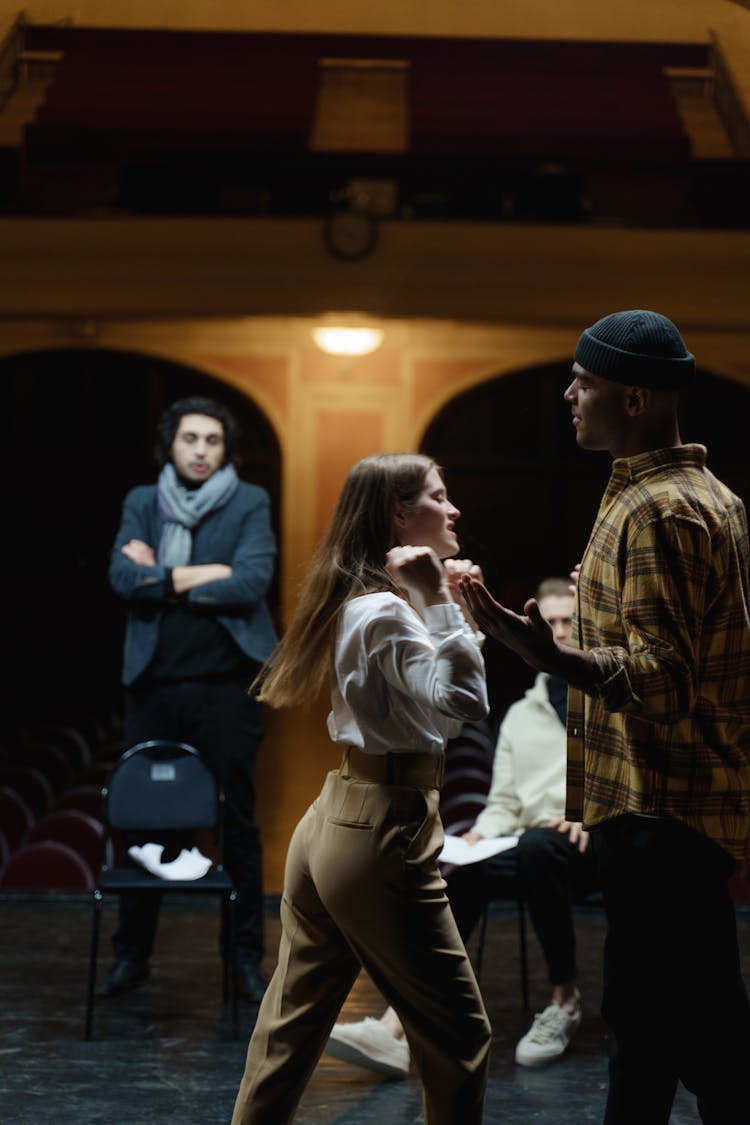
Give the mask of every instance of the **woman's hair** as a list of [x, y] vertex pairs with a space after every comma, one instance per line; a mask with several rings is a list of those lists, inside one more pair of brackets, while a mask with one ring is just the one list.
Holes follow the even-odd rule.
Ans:
[[200, 397], [189, 397], [175, 401], [161, 416], [157, 425], [155, 455], [158, 464], [161, 469], [170, 461], [172, 447], [181, 419], [188, 414], [204, 415], [220, 422], [223, 428], [224, 446], [224, 464], [237, 463], [237, 442], [239, 435], [238, 425], [230, 410], [222, 404], [208, 398]]
[[411, 507], [425, 486], [425, 477], [436, 465], [429, 457], [413, 453], [395, 453], [370, 456], [356, 463], [349, 472], [329, 525], [314, 556], [291, 620], [280, 643], [255, 680], [251, 690], [258, 689], [258, 698], [274, 707], [292, 706], [314, 701], [328, 678], [339, 609], [351, 598], [380, 589], [401, 593], [386, 569], [386, 553], [395, 544], [394, 523], [397, 507]]

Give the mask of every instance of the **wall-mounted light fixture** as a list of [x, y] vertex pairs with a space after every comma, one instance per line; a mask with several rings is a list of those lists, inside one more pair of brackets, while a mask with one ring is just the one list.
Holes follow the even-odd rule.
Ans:
[[313, 338], [317, 346], [326, 353], [337, 356], [362, 356], [372, 353], [381, 345], [384, 333], [381, 329], [370, 327], [357, 327], [345, 325], [332, 324], [324, 326], [317, 326], [312, 331]]

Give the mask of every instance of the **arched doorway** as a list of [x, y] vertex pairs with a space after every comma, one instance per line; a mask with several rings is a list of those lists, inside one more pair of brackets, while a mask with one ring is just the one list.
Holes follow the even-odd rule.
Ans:
[[[17, 726], [85, 711], [107, 724], [120, 714], [120, 662], [126, 612], [109, 587], [107, 576], [109, 555], [125, 494], [132, 486], [157, 479], [153, 451], [156, 422], [164, 409], [177, 398], [195, 394], [221, 399], [236, 415], [240, 428], [241, 475], [266, 487], [271, 496], [275, 529], [279, 526], [280, 452], [276, 435], [264, 414], [242, 393], [198, 371], [153, 356], [106, 350], [62, 349], [19, 354], [0, 360], [0, 376], [10, 402], [19, 517], [14, 528], [7, 528], [6, 552], [9, 630], [12, 656], [11, 699]], [[278, 607], [278, 581], [268, 598], [274, 612]]]

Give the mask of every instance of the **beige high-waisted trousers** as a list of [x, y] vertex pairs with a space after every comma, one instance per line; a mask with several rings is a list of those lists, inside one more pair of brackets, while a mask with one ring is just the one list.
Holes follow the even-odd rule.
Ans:
[[341, 768], [328, 774], [321, 793], [296, 827], [288, 851], [281, 907], [282, 932], [277, 966], [259, 1010], [231, 1125], [284, 1125], [292, 1120], [299, 1100], [325, 1046], [332, 1026], [362, 967], [402, 1020], [422, 1083], [426, 1125], [479, 1125], [482, 1120], [491, 1030], [475, 977], [452, 915], [436, 860], [444, 837], [437, 810], [444, 756], [409, 753], [375, 757], [352, 748], [345, 752]]

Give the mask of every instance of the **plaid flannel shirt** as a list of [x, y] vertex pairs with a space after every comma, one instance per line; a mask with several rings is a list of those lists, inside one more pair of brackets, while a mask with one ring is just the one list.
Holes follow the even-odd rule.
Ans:
[[570, 688], [568, 719], [568, 819], [582, 820], [587, 829], [622, 813], [631, 812], [679, 818], [740, 859], [750, 852], [750, 574], [747, 519], [743, 503], [705, 468], [706, 449], [699, 445], [685, 445], [616, 460], [583, 558], [578, 583], [573, 643], [593, 654], [605, 678], [594, 693]]

